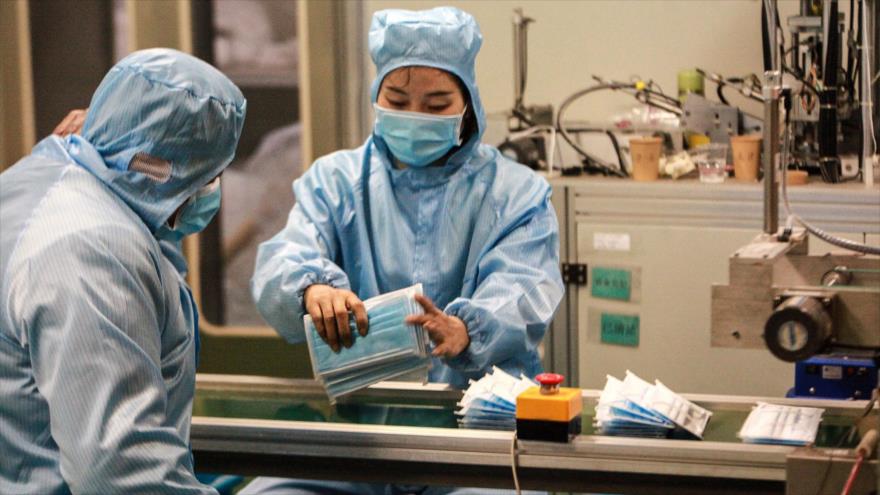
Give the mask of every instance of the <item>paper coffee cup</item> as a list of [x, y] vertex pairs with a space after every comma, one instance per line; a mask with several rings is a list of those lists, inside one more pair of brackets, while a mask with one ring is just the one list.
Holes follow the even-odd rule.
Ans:
[[659, 175], [659, 162], [662, 149], [662, 138], [649, 137], [647, 138], [634, 138], [629, 141], [632, 167], [632, 176], [635, 181], [653, 181], [658, 179]]
[[751, 135], [731, 136], [731, 144], [734, 167], [734, 173], [736, 181], [753, 182], [757, 181], [760, 164], [762, 137], [758, 134]]

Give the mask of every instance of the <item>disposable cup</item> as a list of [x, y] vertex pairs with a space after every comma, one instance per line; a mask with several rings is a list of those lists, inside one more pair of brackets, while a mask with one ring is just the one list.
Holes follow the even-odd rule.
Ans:
[[645, 138], [632, 138], [629, 143], [631, 155], [632, 167], [632, 176], [635, 181], [653, 181], [658, 179], [659, 175], [659, 162], [662, 149], [662, 138], [649, 137]]
[[749, 135], [735, 136], [731, 137], [731, 144], [733, 159], [735, 180], [739, 181], [748, 182], [757, 182], [761, 153], [762, 138], [760, 134]]

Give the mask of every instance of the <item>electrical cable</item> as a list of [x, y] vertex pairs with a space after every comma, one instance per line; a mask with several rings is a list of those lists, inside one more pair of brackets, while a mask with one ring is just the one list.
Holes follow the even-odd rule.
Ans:
[[816, 96], [818, 97], [819, 93], [818, 89], [788, 66], [784, 64], [782, 66], [784, 72], [796, 78], [802, 85]]
[[619, 144], [619, 141], [613, 131], [609, 129], [584, 127], [577, 127], [571, 128], [570, 126], [567, 130], [568, 132], [577, 134], [584, 133], [598, 133], [605, 134], [609, 139], [617, 157], [618, 168], [629, 176], [629, 174], [626, 168], [625, 161], [622, 150]]
[[[647, 105], [681, 116], [683, 112], [678, 101], [664, 94], [645, 88], [647, 89], [635, 89], [635, 93], [633, 95], [636, 99], [638, 101]], [[666, 101], [662, 103], [652, 99], [652, 95]]]
[[517, 495], [521, 495], [520, 483], [519, 482], [517, 470], [517, 459], [516, 455], [517, 451], [517, 436], [516, 432], [514, 432], [511, 443], [511, 465], [515, 491]]
[[731, 105], [725, 97], [723, 93], [724, 84], [719, 84], [717, 85], [716, 86], [716, 94], [718, 98], [721, 102], [722, 103], [726, 105]]
[[602, 172], [607, 175], [611, 175], [619, 177], [625, 177], [626, 172], [623, 170], [616, 169], [586, 151], [572, 139], [563, 124], [563, 117], [567, 108], [576, 100], [588, 94], [601, 90], [609, 89], [614, 90], [629, 88], [635, 89], [635, 85], [627, 83], [615, 83], [601, 83], [578, 91], [566, 98], [560, 106], [556, 118], [556, 128], [568, 144], [586, 160], [586, 165]]
[[856, 461], [851, 470], [848, 478], [840, 495], [848, 495], [850, 494], [856, 478], [858, 474], [864, 460], [864, 455], [860, 454], [857, 457]]
[[598, 84], [578, 91], [566, 98], [559, 107], [556, 118], [556, 129], [562, 137], [585, 161], [584, 168], [589, 171], [597, 171], [607, 175], [622, 177], [628, 177], [620, 147], [615, 136], [609, 131], [603, 130], [611, 140], [618, 158], [618, 167], [616, 168], [589, 153], [576, 143], [562, 122], [566, 109], [576, 100], [586, 95], [596, 91], [609, 89], [613, 91], [620, 91], [633, 96], [641, 103], [681, 116], [683, 111], [678, 100], [660, 91], [652, 89], [653, 80], [643, 84], [639, 81], [628, 83], [613, 81], [608, 81], [594, 75], [593, 78]]
[[528, 56], [527, 45], [528, 47], [527, 36], [528, 31], [527, 26], [529, 20], [524, 20], [525, 24], [523, 31], [522, 29], [521, 50], [521, 64], [522, 70], [521, 85], [521, 89], [519, 105], [522, 106], [526, 89], [528, 70]]
[[724, 89], [729, 86], [737, 90], [742, 96], [758, 102], [763, 103], [763, 99], [760, 82], [755, 74], [750, 74], [743, 77], [737, 77], [725, 78], [719, 74], [697, 67], [695, 70], [703, 77], [716, 84], [716, 93], [720, 101], [726, 105], [730, 105], [723, 93]]
[[[865, 85], [865, 94], [861, 95], [862, 103], [865, 107], [863, 111], [863, 131], [865, 138], [869, 136], [873, 147], [868, 149], [867, 139], [864, 139], [865, 150], [863, 150], [869, 158], [877, 153], [877, 144], [872, 113], [873, 109], [873, 82]], [[876, 45], [878, 40], [873, 40], [875, 46], [866, 47], [867, 43], [867, 28], [868, 10], [866, 0], [860, 1], [862, 16], [861, 29], [865, 33], [862, 39], [862, 48], [861, 53], [865, 64], [859, 69], [863, 71], [867, 78], [873, 71], [871, 65], [871, 51], [877, 49]], [[869, 162], [863, 166], [873, 166]], [[880, 77], [879, 72], [877, 77]]]
[[[787, 189], [788, 149], [790, 145], [790, 116], [789, 105], [790, 101], [787, 101], [786, 106], [783, 130], [783, 143], [781, 153], [781, 169], [782, 167], [781, 187], [783, 203], [787, 216], [786, 225], [788, 228], [792, 227], [793, 222], [797, 222], [809, 232], [815, 236], [835, 246], [861, 253], [868, 254], [880, 255], [880, 247], [876, 247], [840, 238], [830, 234], [808, 222], [793, 212], [790, 205]], [[790, 95], [785, 97], [790, 98]]]
[[[772, 32], [778, 35], [781, 30], [781, 24], [779, 18], [778, 5], [774, 5], [770, 0], [764, 0], [763, 2], [764, 10], [766, 14], [765, 25], [764, 27], [768, 34]], [[776, 57], [777, 64], [780, 68], [782, 65], [782, 59], [784, 56], [784, 34], [783, 32], [782, 43], [777, 43], [776, 46], [769, 47], [771, 52], [771, 61]], [[771, 7], [775, 21], [775, 27], [771, 23]]]
[[[846, 68], [844, 72], [846, 81], [851, 94], [854, 94], [855, 84], [855, 72], [854, 63], [856, 58], [853, 49], [857, 44], [861, 43], [859, 36], [854, 36], [854, 22], [856, 17], [855, 12], [855, 0], [850, 0], [850, 4], [849, 27], [847, 41], [847, 61]], [[859, 12], [858, 17], [861, 18], [861, 12]], [[861, 2], [858, 7], [861, 9]]]
[[[841, 436], [836, 444], [835, 449], [841, 449], [845, 444], [850, 444], [854, 439], [854, 437], [858, 430], [858, 422], [865, 418], [870, 414], [878, 400], [878, 393], [880, 389], [874, 389], [871, 399], [867, 403], [861, 415], [849, 426], [847, 434]], [[835, 456], [834, 451], [828, 456], [828, 461], [825, 468], [821, 483], [818, 487], [816, 495], [822, 492], [828, 478]], [[862, 442], [867, 441], [864, 436], [856, 449], [861, 454]], [[866, 454], [870, 457], [870, 451]], [[870, 430], [866, 436], [871, 434]], [[852, 471], [850, 475], [852, 478]]]
[[536, 126], [537, 124], [533, 121], [523, 112], [518, 108], [514, 108], [511, 113], [516, 117], [530, 126]]
[[615, 151], [615, 153], [618, 159], [618, 163], [620, 170], [629, 175], [625, 168], [623, 154], [617, 138], [611, 130], [605, 130], [606, 134], [609, 138]]

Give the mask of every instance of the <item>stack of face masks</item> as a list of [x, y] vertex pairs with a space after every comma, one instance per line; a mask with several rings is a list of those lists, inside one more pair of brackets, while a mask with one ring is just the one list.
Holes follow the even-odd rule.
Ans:
[[315, 377], [324, 387], [332, 402], [341, 396], [390, 378], [418, 371], [426, 374], [430, 364], [430, 357], [427, 348], [427, 337], [421, 326], [405, 324], [405, 317], [423, 313], [421, 306], [415, 301], [414, 296], [422, 293], [422, 286], [419, 284], [408, 288], [385, 294], [364, 301], [368, 319], [368, 332], [366, 337], [359, 336], [354, 318], [350, 317], [350, 330], [354, 344], [349, 348], [342, 347], [337, 354], [319, 335], [309, 315], [304, 316], [306, 336]]
[[459, 427], [466, 428], [502, 430], [516, 430], [516, 397], [528, 388], [539, 385], [523, 375], [519, 380], [494, 366], [492, 373], [488, 373], [478, 381], [470, 380], [470, 385], [459, 403], [455, 413], [458, 417]]
[[738, 435], [746, 443], [773, 444], [803, 446], [814, 443], [816, 438], [824, 409], [803, 407], [784, 406], [758, 402], [756, 407], [750, 413]]
[[628, 370], [623, 381], [609, 375], [597, 405], [594, 425], [598, 434], [655, 438], [701, 438], [712, 413], [685, 399], [668, 388], [658, 380], [652, 385]]

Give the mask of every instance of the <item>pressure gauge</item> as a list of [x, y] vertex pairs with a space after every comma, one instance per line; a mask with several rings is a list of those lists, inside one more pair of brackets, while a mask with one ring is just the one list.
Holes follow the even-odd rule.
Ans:
[[794, 295], [778, 305], [766, 323], [763, 337], [767, 346], [776, 357], [785, 361], [794, 362], [806, 359], [818, 353], [825, 347], [832, 332], [832, 320], [823, 302], [817, 297], [802, 295]]

